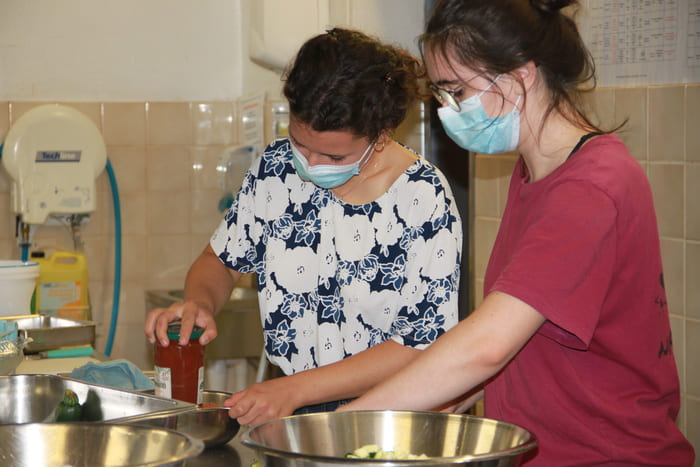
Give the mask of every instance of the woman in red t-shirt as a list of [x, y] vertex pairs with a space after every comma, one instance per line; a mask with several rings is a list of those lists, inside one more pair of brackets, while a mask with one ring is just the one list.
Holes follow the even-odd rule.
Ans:
[[447, 134], [464, 149], [485, 154], [518, 151], [521, 156], [512, 175], [506, 207], [485, 276], [484, 301], [465, 319], [390, 379], [341, 409], [431, 409], [452, 402], [451, 411], [462, 412], [485, 392], [485, 415], [526, 427], [538, 437], [538, 448], [529, 454], [527, 466], [602, 465], [640, 465], [691, 466], [694, 450], [674, 423], [681, 403], [664, 287], [657, 225], [650, 187], [643, 170], [616, 135], [597, 127], [584, 113], [577, 97], [594, 76], [594, 65], [572, 20], [560, 11], [575, 0], [437, 0], [421, 42], [432, 91], [443, 106], [438, 113]]

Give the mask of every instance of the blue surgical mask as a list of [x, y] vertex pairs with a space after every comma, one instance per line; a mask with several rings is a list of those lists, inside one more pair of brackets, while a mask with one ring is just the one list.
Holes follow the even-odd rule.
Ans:
[[481, 96], [500, 78], [500, 74], [484, 91], [461, 102], [459, 112], [448, 106], [438, 108], [438, 115], [445, 130], [449, 137], [461, 147], [470, 151], [485, 154], [493, 154], [511, 151], [516, 149], [519, 141], [520, 121], [520, 112], [517, 107], [520, 99], [516, 102], [514, 110], [502, 116], [488, 117], [481, 101]]
[[344, 184], [353, 176], [358, 174], [371, 155], [375, 145], [374, 143], [370, 144], [359, 160], [351, 164], [337, 165], [322, 164], [310, 166], [306, 158], [290, 140], [290, 145], [292, 152], [294, 165], [300, 177], [305, 181], [309, 181], [322, 188], [331, 189]]

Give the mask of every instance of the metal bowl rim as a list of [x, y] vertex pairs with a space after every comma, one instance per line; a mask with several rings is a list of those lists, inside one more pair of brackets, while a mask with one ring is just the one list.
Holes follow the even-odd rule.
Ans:
[[464, 414], [450, 414], [438, 412], [424, 411], [378, 410], [358, 410], [354, 411], [346, 411], [337, 413], [365, 413], [407, 415], [427, 415], [431, 417], [447, 418], [476, 419], [487, 422], [524, 430], [529, 435], [529, 439], [519, 446], [487, 454], [471, 454], [449, 457], [430, 457], [426, 459], [379, 459], [345, 458], [324, 455], [300, 453], [264, 446], [252, 440], [250, 434], [256, 429], [265, 425], [290, 419], [295, 419], [317, 417], [322, 414], [328, 415], [327, 412], [293, 415], [263, 422], [248, 428], [243, 436], [242, 444], [266, 454], [279, 455], [290, 458], [313, 461], [344, 461], [371, 464], [381, 463], [387, 465], [394, 463], [407, 463], [419, 465], [424, 464], [456, 464], [474, 461], [485, 461], [498, 458], [511, 457], [528, 451], [537, 445], [537, 439], [532, 432], [521, 426], [507, 422], [489, 418]]
[[102, 426], [109, 427], [110, 430], [115, 427], [131, 430], [144, 431], [158, 431], [184, 438], [188, 441], [188, 445], [180, 455], [178, 459], [163, 459], [156, 461], [139, 464], [140, 467], [160, 466], [165, 462], [183, 461], [194, 457], [202, 453], [205, 447], [203, 441], [186, 434], [164, 428], [102, 422], [66, 422], [44, 423], [36, 422], [32, 423], [0, 425], [0, 432], [5, 428], [2, 427], [21, 427], [20, 430], [30, 430], [32, 426], [50, 427], [47, 429], [55, 429], [63, 427], [68, 427], [81, 426], [89, 429], [93, 429], [97, 426]]

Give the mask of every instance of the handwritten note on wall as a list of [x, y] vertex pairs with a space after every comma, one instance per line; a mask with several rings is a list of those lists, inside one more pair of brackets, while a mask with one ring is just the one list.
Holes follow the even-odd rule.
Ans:
[[700, 81], [700, 0], [585, 0], [577, 18], [583, 36], [596, 62], [599, 86], [629, 86], [663, 84], [692, 83]]

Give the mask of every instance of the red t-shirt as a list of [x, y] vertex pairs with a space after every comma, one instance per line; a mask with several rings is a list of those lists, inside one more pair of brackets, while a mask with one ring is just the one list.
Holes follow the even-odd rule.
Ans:
[[643, 169], [615, 135], [596, 136], [546, 178], [529, 184], [521, 175], [522, 160], [517, 163], [510, 184], [508, 201], [485, 277], [485, 295], [496, 290], [522, 300], [546, 317], [547, 321], [505, 369], [486, 384], [485, 416], [518, 424], [532, 431], [538, 439], [538, 448], [528, 466], [639, 465], [688, 466], [693, 464], [693, 449], [674, 423], [680, 406], [679, 382], [673, 352], [670, 326], [663, 280], [658, 233], [651, 191]]

